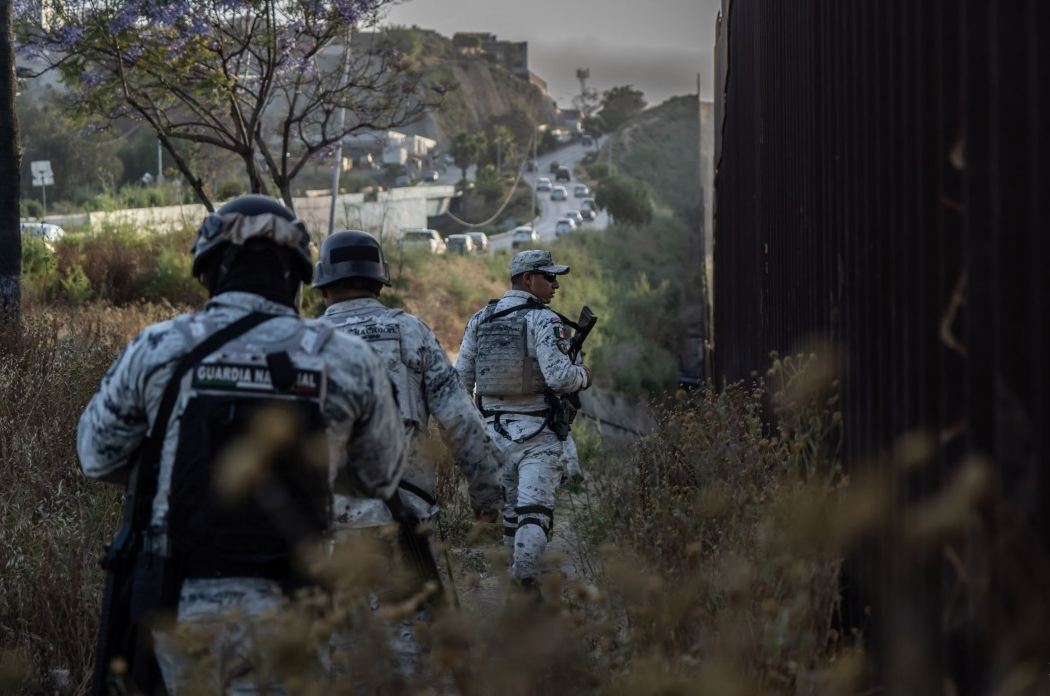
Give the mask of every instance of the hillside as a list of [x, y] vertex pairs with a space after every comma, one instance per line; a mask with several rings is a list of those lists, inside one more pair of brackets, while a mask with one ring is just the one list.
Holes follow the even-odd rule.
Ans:
[[431, 85], [444, 84], [457, 86], [447, 95], [442, 110], [425, 116], [420, 122], [401, 129], [409, 133], [423, 135], [443, 143], [461, 132], [482, 130], [494, 119], [510, 117], [526, 117], [532, 123], [550, 123], [556, 118], [555, 106], [551, 98], [534, 85], [514, 76], [504, 68], [479, 57], [464, 56], [453, 46], [451, 40], [435, 32], [416, 29], [423, 42], [421, 59], [426, 71], [426, 82]]
[[622, 172], [648, 181], [652, 187], [655, 201], [677, 214], [694, 215], [699, 203], [700, 174], [696, 156], [700, 146], [700, 104], [694, 95], [675, 97], [628, 120], [603, 143], [597, 162], [608, 162], [611, 149], [614, 167]]

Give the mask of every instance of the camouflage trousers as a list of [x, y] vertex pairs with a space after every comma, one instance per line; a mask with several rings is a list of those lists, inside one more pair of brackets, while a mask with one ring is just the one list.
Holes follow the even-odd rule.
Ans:
[[[231, 696], [282, 695], [286, 693], [282, 685], [287, 680], [317, 679], [327, 674], [327, 645], [302, 646], [303, 636], [289, 630], [289, 620], [283, 613], [284, 599], [276, 582], [256, 578], [225, 578], [221, 579], [189, 579], [184, 581], [180, 596], [175, 627], [169, 630], [153, 630], [156, 655], [168, 694], [222, 694]], [[298, 641], [298, 653], [311, 658], [292, 665], [286, 660], [277, 665], [273, 657], [287, 653], [290, 641]], [[281, 673], [281, 668], [293, 668], [295, 673]]]
[[546, 427], [544, 418], [531, 416], [501, 415], [497, 424], [494, 416], [486, 419], [490, 434], [507, 456], [503, 470], [504, 504], [504, 542], [511, 550], [511, 571], [514, 578], [520, 581], [538, 580], [542, 569], [542, 556], [552, 532], [556, 489], [560, 481], [560, 458], [564, 449], [560, 440]]
[[[335, 534], [334, 554], [347, 554], [356, 561], [376, 565], [367, 573], [374, 581], [357, 587], [358, 607], [372, 614], [368, 618], [350, 612], [351, 620], [333, 632], [330, 642], [332, 675], [340, 684], [352, 686], [354, 690], [366, 693], [387, 684], [388, 677], [406, 679], [417, 678], [426, 673], [428, 646], [417, 637], [417, 632], [432, 621], [431, 612], [426, 609], [411, 610], [405, 602], [412, 592], [406, 594], [405, 577], [395, 580], [394, 565], [404, 560], [399, 557], [402, 551], [390, 537], [398, 532], [392, 524], [383, 525], [341, 528]], [[432, 537], [428, 540], [432, 555], [436, 553]]]

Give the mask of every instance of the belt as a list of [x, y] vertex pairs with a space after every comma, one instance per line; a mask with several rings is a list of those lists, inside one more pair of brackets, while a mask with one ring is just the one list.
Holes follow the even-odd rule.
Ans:
[[[482, 415], [486, 418], [493, 417], [493, 429], [504, 438], [515, 442], [522, 443], [535, 437], [547, 427], [547, 422], [546, 418], [550, 415], [550, 409], [546, 409], [538, 411], [521, 412], [511, 411], [490, 411], [482, 409]], [[512, 438], [501, 422], [501, 415], [518, 415], [536, 417], [542, 417], [545, 419], [535, 431], [529, 435], [518, 439]]]
[[403, 480], [398, 483], [398, 487], [418, 497], [430, 506], [436, 505], [437, 501], [429, 492], [420, 487]]

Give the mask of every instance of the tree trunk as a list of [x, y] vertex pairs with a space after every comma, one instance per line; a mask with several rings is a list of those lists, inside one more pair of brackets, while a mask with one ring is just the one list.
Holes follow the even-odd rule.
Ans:
[[16, 105], [17, 80], [12, 29], [13, 0], [0, 0], [0, 325], [9, 321], [19, 322], [20, 317], [21, 295], [21, 242], [19, 205], [21, 152]]

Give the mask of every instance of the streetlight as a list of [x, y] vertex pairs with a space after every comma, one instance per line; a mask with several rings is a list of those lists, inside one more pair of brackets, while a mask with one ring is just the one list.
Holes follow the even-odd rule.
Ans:
[[[342, 165], [343, 145], [344, 137], [346, 109], [345, 104], [340, 108], [339, 123], [339, 140], [335, 155], [335, 165], [333, 171], [331, 200], [328, 230], [329, 237], [334, 233], [336, 206], [339, 193], [339, 184]], [[346, 89], [349, 78], [351, 29], [348, 29], [345, 40], [344, 53], [344, 65], [342, 81], [343, 88]]]

